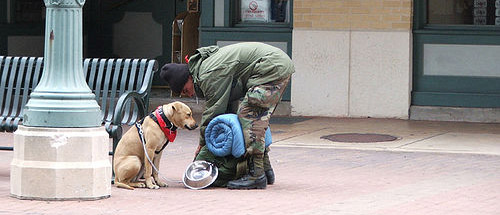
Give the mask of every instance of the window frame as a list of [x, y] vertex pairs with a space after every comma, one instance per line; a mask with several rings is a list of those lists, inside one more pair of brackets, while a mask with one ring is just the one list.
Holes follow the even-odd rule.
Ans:
[[488, 32], [495, 33], [500, 33], [500, 25], [471, 25], [465, 24], [461, 25], [443, 24], [428, 24], [427, 16], [428, 10], [428, 0], [416, 0], [414, 3], [415, 12], [414, 10], [414, 25], [413, 29], [419, 33], [424, 33], [422, 32], [418, 32], [419, 30], [427, 30], [431, 31], [436, 30], [441, 30], [456, 31], [457, 34], [469, 34], [466, 32], [475, 33], [479, 32], [488, 34]]
[[412, 41], [413, 39], [413, 55], [412, 66], [413, 70], [412, 87], [412, 94], [411, 105], [424, 106], [470, 107], [479, 108], [492, 108], [499, 107], [498, 92], [491, 89], [497, 89], [499, 78], [472, 76], [433, 76], [425, 75], [423, 70], [424, 66], [424, 62], [423, 49], [425, 44], [447, 44], [470, 45], [500, 45], [500, 26], [490, 25], [456, 25], [434, 24], [427, 24], [427, 4], [428, 0], [414, 0], [414, 15]]
[[254, 27], [259, 28], [259, 27], [278, 28], [292, 28], [293, 18], [293, 0], [288, 0], [290, 9], [289, 10], [289, 21], [288, 23], [282, 22], [284, 23], [269, 23], [249, 22], [245, 23], [239, 22], [240, 10], [239, 8], [241, 0], [225, 0], [225, 7], [230, 8], [229, 15], [228, 13], [226, 17], [230, 17], [230, 24], [229, 22], [230, 27], [243, 28], [250, 27], [250, 28]]

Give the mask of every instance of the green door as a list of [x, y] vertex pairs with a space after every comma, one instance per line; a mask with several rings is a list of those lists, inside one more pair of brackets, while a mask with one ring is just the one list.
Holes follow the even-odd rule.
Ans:
[[500, 107], [500, 0], [454, 0], [450, 1], [434, 0], [415, 0], [415, 10], [413, 40], [414, 59], [412, 105], [425, 106], [472, 107], [487, 108]]

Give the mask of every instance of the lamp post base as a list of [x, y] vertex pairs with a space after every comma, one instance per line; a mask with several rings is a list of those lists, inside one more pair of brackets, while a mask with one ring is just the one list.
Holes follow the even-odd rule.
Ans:
[[11, 164], [11, 196], [20, 199], [45, 200], [96, 200], [110, 197], [111, 189], [111, 163], [108, 155], [109, 147], [109, 138], [104, 127], [82, 128], [52, 128], [19, 126], [14, 135], [14, 155]]
[[102, 124], [100, 108], [92, 93], [46, 93], [34, 92], [30, 94], [30, 99], [26, 105], [24, 113], [23, 125], [31, 127], [46, 127], [65, 128], [88, 127], [98, 127]]

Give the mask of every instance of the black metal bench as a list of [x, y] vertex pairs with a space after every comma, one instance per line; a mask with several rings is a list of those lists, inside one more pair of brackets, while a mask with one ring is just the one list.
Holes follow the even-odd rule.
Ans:
[[[155, 73], [158, 68], [158, 64], [156, 60], [141, 59], [106, 59], [90, 58], [83, 61], [83, 69], [87, 83], [95, 95], [98, 102], [101, 108], [101, 116], [102, 122], [113, 141], [113, 152], [122, 135], [122, 125], [131, 125], [141, 118], [148, 114], [149, 99], [154, 71]], [[28, 100], [29, 95], [39, 82], [43, 69], [43, 57], [16, 57], [0, 56], [0, 132], [14, 132], [22, 121], [23, 117], [23, 110]], [[4, 146], [0, 146], [0, 150], [13, 150], [13, 147]]]

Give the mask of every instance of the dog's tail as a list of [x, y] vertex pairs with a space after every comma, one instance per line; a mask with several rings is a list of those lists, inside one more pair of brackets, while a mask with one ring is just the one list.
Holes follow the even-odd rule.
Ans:
[[131, 190], [134, 190], [134, 188], [126, 184], [119, 182], [115, 181], [115, 185], [119, 188], [123, 188]]

